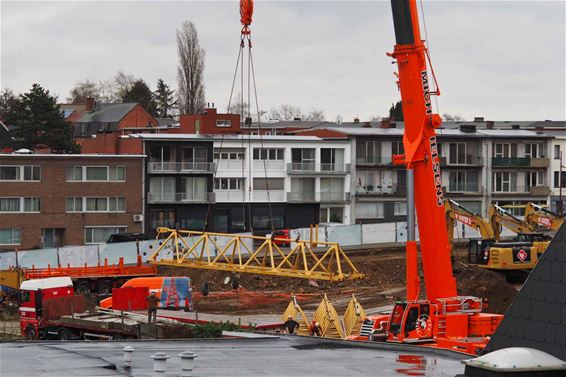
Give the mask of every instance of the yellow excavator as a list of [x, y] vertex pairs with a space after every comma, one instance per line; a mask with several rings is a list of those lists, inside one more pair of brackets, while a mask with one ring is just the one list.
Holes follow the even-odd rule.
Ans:
[[561, 227], [564, 222], [564, 218], [557, 214], [539, 205], [532, 203], [527, 203], [525, 210], [525, 221], [529, 224], [535, 227], [541, 226], [551, 231], [557, 231]]
[[504, 272], [508, 271], [529, 270], [533, 268], [538, 261], [538, 249], [532, 242], [521, 240], [510, 242], [501, 242], [498, 240], [499, 234], [495, 232], [492, 223], [479, 215], [461, 205], [453, 200], [445, 200], [445, 209], [449, 238], [452, 243], [456, 222], [462, 223], [478, 231], [482, 239], [471, 238], [468, 245], [468, 262], [479, 267]]
[[542, 233], [537, 231], [537, 226], [518, 218], [505, 209], [493, 203], [488, 210], [488, 217], [494, 231], [495, 238], [497, 241], [501, 241], [501, 233], [503, 226], [517, 235], [514, 241], [521, 242], [530, 242], [537, 250], [539, 258], [548, 246], [550, 242], [550, 237]]

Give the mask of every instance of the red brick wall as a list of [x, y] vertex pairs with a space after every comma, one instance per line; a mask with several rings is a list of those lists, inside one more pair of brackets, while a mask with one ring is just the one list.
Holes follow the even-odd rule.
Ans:
[[[16, 249], [23, 250], [41, 246], [42, 228], [65, 228], [63, 245], [84, 245], [84, 228], [88, 225], [126, 225], [128, 232], [143, 232], [142, 224], [133, 222], [133, 214], [142, 214], [143, 191], [142, 186], [143, 158], [137, 157], [128, 158], [112, 157], [93, 157], [89, 158], [77, 155], [63, 157], [21, 156], [0, 155], [0, 165], [41, 165], [41, 182], [0, 182], [0, 197], [40, 197], [40, 214], [29, 213], [5, 214], [0, 213], [0, 228], [21, 228], [21, 246], [0, 246], [0, 249]], [[103, 197], [126, 197], [126, 213], [66, 213], [66, 198], [71, 196], [84, 197], [92, 196]], [[66, 182], [66, 168], [77, 165], [86, 166], [126, 166], [126, 182]]]
[[98, 133], [95, 138], [76, 138], [75, 140], [81, 147], [81, 154], [143, 154], [143, 144], [142, 139], [137, 139], [121, 138], [121, 132], [113, 132], [111, 133]]
[[[200, 134], [213, 134], [230, 133], [234, 134], [240, 132], [240, 116], [237, 114], [218, 114], [215, 108], [205, 109], [205, 114], [199, 114], [181, 115], [180, 120], [180, 128], [170, 132], [179, 133], [196, 133], [195, 126], [195, 121], [200, 119]], [[217, 120], [230, 120], [230, 127], [217, 127]]]
[[157, 127], [157, 121], [139, 105], [137, 105], [119, 122], [119, 128], [121, 129], [133, 127], [148, 127], [149, 124], [151, 128], [152, 127]]

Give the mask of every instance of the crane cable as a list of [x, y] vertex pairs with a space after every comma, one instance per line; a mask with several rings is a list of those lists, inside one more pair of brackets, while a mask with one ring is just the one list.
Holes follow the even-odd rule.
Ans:
[[423, 26], [425, 34], [426, 45], [427, 45], [425, 50], [433, 78], [434, 86], [434, 91], [431, 92], [431, 94], [436, 93], [438, 94], [433, 97], [435, 98], [436, 112], [438, 115], [440, 112], [438, 102], [438, 96], [440, 92], [439, 90], [437, 81], [432, 66], [430, 54], [430, 44], [428, 36], [427, 28], [426, 23], [426, 18], [424, 10], [423, 0], [419, 0], [420, 4], [421, 11], [423, 23]]

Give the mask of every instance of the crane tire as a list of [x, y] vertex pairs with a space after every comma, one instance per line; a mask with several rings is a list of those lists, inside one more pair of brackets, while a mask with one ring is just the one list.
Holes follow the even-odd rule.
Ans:
[[66, 341], [71, 340], [72, 336], [72, 335], [71, 331], [66, 328], [61, 328], [58, 332], [58, 339], [62, 341]]
[[83, 294], [87, 294], [90, 293], [90, 287], [88, 282], [84, 281], [80, 282], [79, 282], [76, 287], [76, 292]]
[[104, 295], [108, 295], [112, 293], [112, 286], [111, 282], [104, 280], [103, 281], [99, 281], [97, 284], [97, 293], [100, 294]]

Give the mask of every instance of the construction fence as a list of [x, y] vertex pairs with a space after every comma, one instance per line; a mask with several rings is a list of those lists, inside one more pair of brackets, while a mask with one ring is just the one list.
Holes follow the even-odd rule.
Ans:
[[[70, 246], [55, 248], [0, 252], [0, 271], [13, 267], [32, 268], [45, 268], [49, 266], [69, 266], [73, 267], [102, 265], [106, 262], [110, 264], [117, 264], [120, 257], [124, 258], [124, 264], [136, 264], [138, 254], [145, 260], [159, 247], [159, 240], [78, 246]], [[318, 240], [313, 233], [313, 240], [338, 243], [342, 246], [360, 246], [372, 244], [393, 243], [405, 243], [407, 231], [405, 222], [390, 222], [388, 223], [327, 226], [318, 228]], [[291, 229], [290, 236], [292, 241], [311, 239], [312, 228]], [[458, 224], [455, 233], [455, 239], [480, 236], [476, 231]], [[220, 249], [229, 241], [229, 237], [218, 236], [213, 238]], [[161, 253], [161, 258], [170, 258], [167, 253], [174, 253], [172, 248]], [[189, 246], [194, 245], [196, 238], [186, 237], [186, 241]], [[248, 248], [253, 250], [252, 239], [241, 238], [245, 242], [249, 242]], [[291, 247], [295, 247], [296, 243], [291, 241]], [[213, 256], [217, 251], [211, 250]], [[245, 236], [251, 233], [240, 233]], [[505, 231], [502, 235], [509, 235]]]

